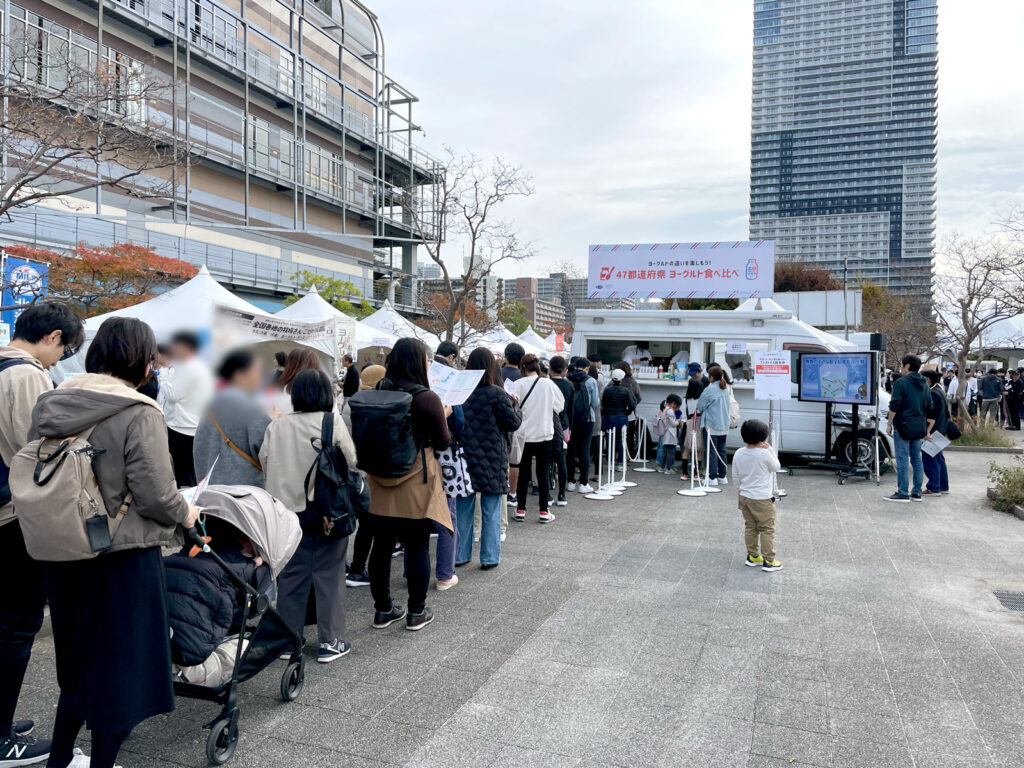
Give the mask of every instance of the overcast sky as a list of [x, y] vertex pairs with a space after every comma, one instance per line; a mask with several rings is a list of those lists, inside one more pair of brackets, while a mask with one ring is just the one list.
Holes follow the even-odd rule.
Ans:
[[[522, 165], [534, 178], [536, 196], [505, 208], [526, 239], [534, 241], [540, 255], [530, 263], [501, 269], [503, 276], [536, 275], [569, 257], [584, 266], [589, 243], [747, 239], [752, 0], [633, 0], [367, 0], [381, 20], [389, 74], [420, 97], [414, 117], [427, 132], [420, 140], [430, 152], [447, 145], [484, 156], [499, 154]], [[1024, 204], [1024, 82], [1020, 76], [1024, 6], [1019, 0], [940, 0], [938, 231], [960, 230], [970, 234], [992, 231], [992, 222], [1013, 204]]]

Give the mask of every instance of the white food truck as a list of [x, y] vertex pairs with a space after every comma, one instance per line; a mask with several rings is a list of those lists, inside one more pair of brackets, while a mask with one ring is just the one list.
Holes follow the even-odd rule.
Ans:
[[[600, 354], [604, 364], [616, 365], [629, 347], [645, 346], [651, 361], [635, 371], [642, 397], [637, 413], [652, 424], [661, 401], [672, 392], [684, 397], [687, 381], [664, 378], [673, 361], [700, 362], [703, 368], [715, 361], [729, 370], [743, 419], [758, 418], [768, 423], [769, 402], [754, 400], [752, 356], [756, 351], [787, 350], [792, 353], [792, 399], [774, 403], [774, 424], [777, 434], [777, 448], [784, 453], [822, 456], [825, 451], [826, 405], [797, 400], [798, 354], [857, 351], [856, 345], [804, 323], [771, 299], [748, 299], [735, 310], [578, 310], [572, 344], [572, 355]], [[850, 434], [851, 408], [836, 405], [833, 412], [832, 456], [847, 464], [856, 450], [858, 463], [874, 466], [875, 408], [861, 407], [856, 445]], [[892, 440], [882, 432], [883, 459], [894, 454]], [[740, 447], [739, 429], [731, 430], [726, 444], [733, 449]], [[879, 388], [881, 419], [884, 426], [888, 395]]]

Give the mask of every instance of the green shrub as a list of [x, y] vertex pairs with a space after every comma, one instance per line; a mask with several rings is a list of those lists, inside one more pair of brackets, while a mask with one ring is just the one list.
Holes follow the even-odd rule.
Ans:
[[1017, 456], [1013, 465], [1005, 466], [991, 462], [988, 477], [995, 485], [994, 490], [996, 495], [992, 500], [992, 506], [999, 511], [1010, 512], [1015, 505], [1024, 507], [1024, 460]]
[[963, 446], [992, 447], [1009, 448], [1015, 445], [999, 427], [989, 424], [983, 424], [974, 429], [962, 429], [962, 437], [953, 443], [954, 445]]

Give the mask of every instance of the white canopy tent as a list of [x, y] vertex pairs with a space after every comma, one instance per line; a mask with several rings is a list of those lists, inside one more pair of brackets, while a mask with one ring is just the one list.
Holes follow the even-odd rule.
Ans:
[[506, 344], [515, 341], [519, 339], [503, 324], [499, 322], [496, 327], [485, 334], [487, 338], [499, 343]]
[[417, 326], [397, 312], [389, 301], [385, 300], [383, 306], [373, 314], [363, 320], [362, 323], [372, 328], [383, 331], [397, 338], [412, 336], [421, 339], [434, 351], [440, 343], [440, 339], [436, 335]]
[[[345, 315], [320, 296], [314, 285], [306, 294], [296, 302], [275, 313], [276, 317], [303, 322], [317, 322]], [[392, 348], [398, 337], [385, 331], [367, 325], [361, 321], [356, 321], [356, 349], [377, 348]]]
[[555, 349], [553, 344], [550, 344], [533, 329], [531, 324], [518, 338], [521, 343], [525, 345], [529, 345], [535, 348], [543, 351], [545, 355], [553, 354]]
[[85, 322], [86, 342], [76, 356], [59, 364], [57, 369], [65, 376], [84, 372], [85, 357], [89, 344], [104, 321], [113, 317], [130, 317], [142, 320], [152, 328], [158, 342], [165, 342], [176, 332], [183, 330], [195, 331], [205, 343], [210, 340], [216, 304], [258, 315], [269, 315], [265, 311], [234, 295], [212, 278], [206, 267], [202, 266], [193, 278], [181, 285], [144, 302], [89, 318]]

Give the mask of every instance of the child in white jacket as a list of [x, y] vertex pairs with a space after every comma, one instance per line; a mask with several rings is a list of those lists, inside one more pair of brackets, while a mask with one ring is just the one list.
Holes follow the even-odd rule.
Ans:
[[685, 417], [681, 410], [682, 400], [678, 395], [672, 394], [666, 398], [666, 406], [660, 415], [664, 420], [666, 429], [662, 439], [662, 452], [659, 470], [666, 474], [674, 474], [675, 454], [679, 439], [679, 427]]

